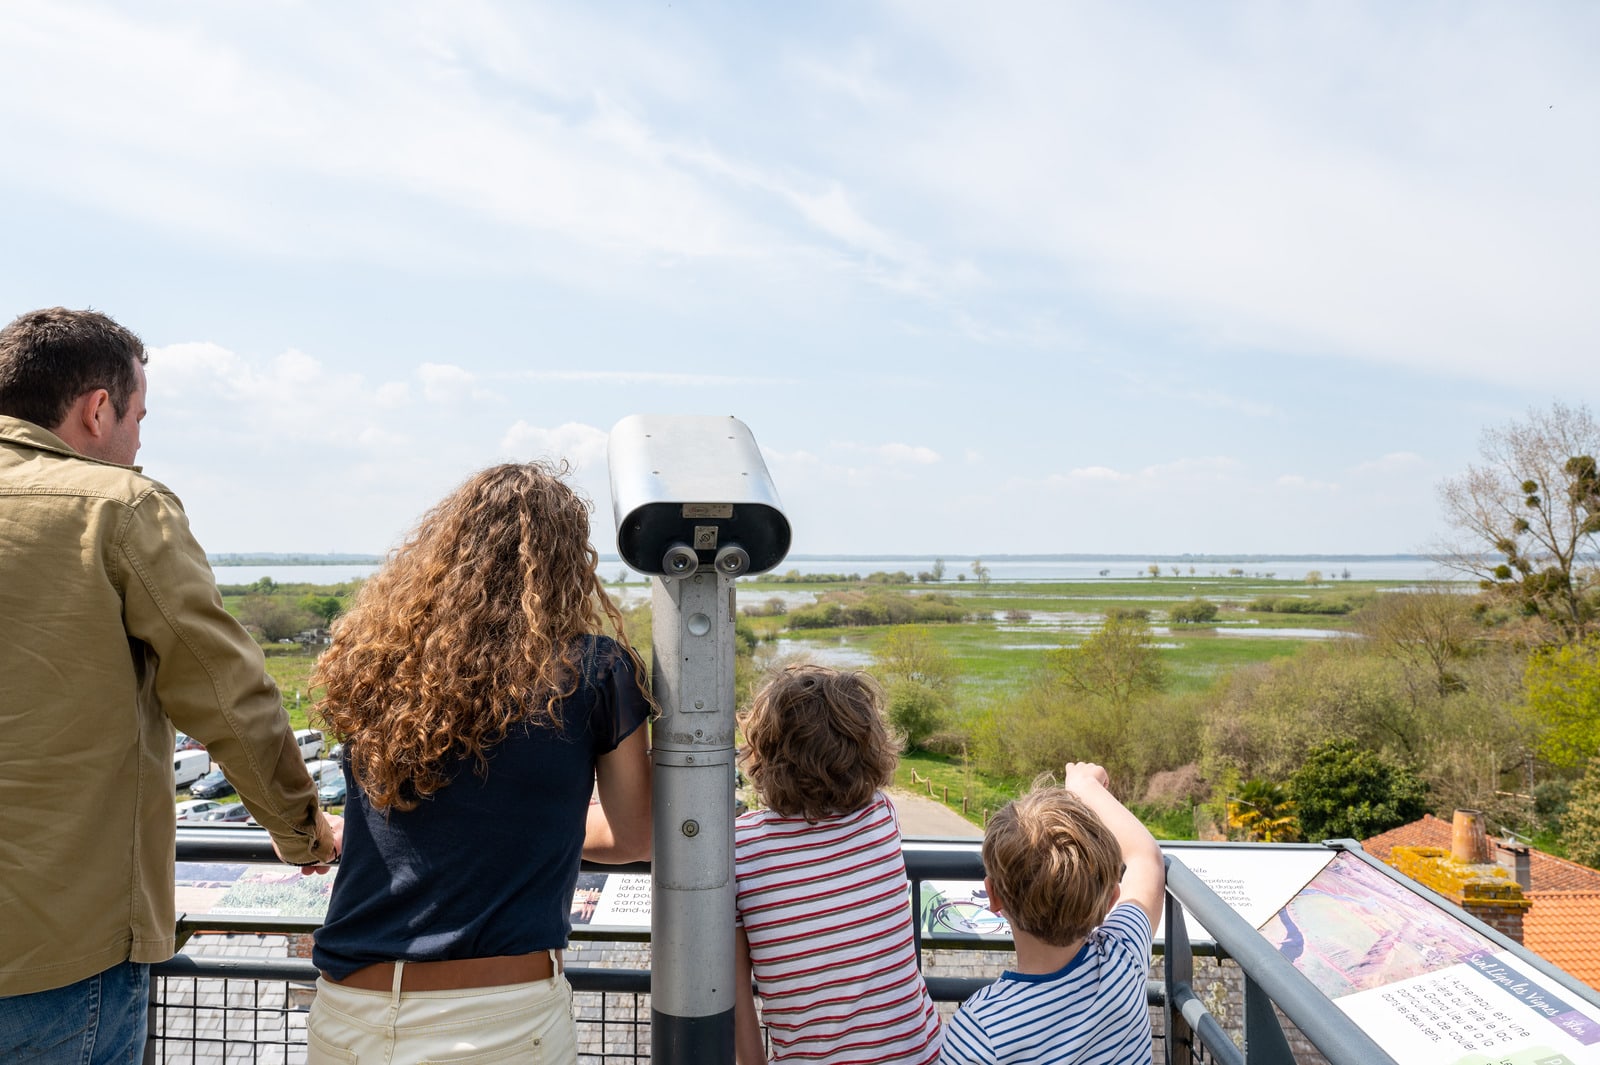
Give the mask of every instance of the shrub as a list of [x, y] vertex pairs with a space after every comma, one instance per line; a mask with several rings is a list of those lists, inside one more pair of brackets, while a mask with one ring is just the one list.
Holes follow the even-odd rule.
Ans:
[[912, 624], [917, 623], [955, 623], [965, 620], [968, 611], [951, 596], [943, 593], [909, 594], [880, 587], [870, 589], [828, 592], [816, 603], [790, 611], [788, 624], [791, 629]]
[[1420, 818], [1427, 810], [1427, 786], [1408, 769], [1374, 751], [1358, 747], [1352, 740], [1338, 739], [1314, 749], [1305, 762], [1292, 776], [1290, 786], [1304, 834], [1307, 839], [1345, 838], [1364, 839]]
[[931, 686], [914, 681], [902, 680], [891, 685], [887, 693], [888, 718], [891, 725], [904, 739], [908, 748], [921, 748], [926, 740], [944, 724], [946, 705], [943, 696]]
[[928, 735], [921, 745], [921, 749], [927, 752], [959, 759], [968, 749], [971, 738], [966, 731], [954, 728], [943, 728]]
[[1205, 623], [1213, 621], [1218, 613], [1217, 605], [1203, 598], [1198, 597], [1174, 607], [1169, 611], [1169, 617], [1174, 623]]
[[1187, 809], [1205, 798], [1208, 792], [1198, 764], [1192, 762], [1174, 769], [1159, 771], [1152, 775], [1144, 795], [1144, 803], [1159, 810]]
[[1256, 598], [1247, 605], [1247, 609], [1254, 612], [1297, 614], [1342, 615], [1350, 613], [1357, 606], [1351, 599], [1342, 598], [1290, 596]]

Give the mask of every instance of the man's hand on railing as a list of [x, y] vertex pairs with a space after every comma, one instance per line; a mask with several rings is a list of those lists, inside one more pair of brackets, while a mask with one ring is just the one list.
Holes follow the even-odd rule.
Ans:
[[[325, 874], [332, 869], [331, 863], [337, 860], [342, 852], [342, 842], [344, 823], [342, 816], [327, 813], [318, 810], [316, 838], [330, 840], [332, 844], [332, 851], [326, 862], [300, 865], [302, 874]], [[287, 861], [275, 839], [272, 847], [280, 860]]]

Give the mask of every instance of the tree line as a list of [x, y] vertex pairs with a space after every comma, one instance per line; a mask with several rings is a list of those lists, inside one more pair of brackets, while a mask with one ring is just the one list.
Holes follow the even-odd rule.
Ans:
[[[1118, 791], [1157, 809], [1192, 809], [1201, 830], [1254, 839], [1365, 838], [1434, 810], [1479, 809], [1500, 830], [1516, 831], [1586, 864], [1600, 865], [1600, 579], [1595, 566], [1600, 523], [1600, 429], [1586, 408], [1558, 404], [1483, 434], [1482, 461], [1440, 487], [1440, 501], [1454, 539], [1435, 548], [1435, 559], [1479, 579], [1476, 591], [1454, 584], [1418, 587], [1370, 596], [1288, 597], [1251, 603], [1251, 608], [1348, 612], [1356, 638], [1309, 646], [1290, 657], [1233, 670], [1203, 691], [1175, 691], [1145, 614], [1112, 609], [1100, 629], [1072, 647], [1046, 652], [1020, 690], [959, 706], [956, 667], [926, 630], [906, 629], [887, 641], [877, 663], [888, 687], [890, 716], [910, 745], [965, 758], [986, 775], [1023, 780], [1081, 758], [1105, 764]], [[1173, 623], [1211, 621], [1216, 606], [1196, 598], [1169, 611]]]

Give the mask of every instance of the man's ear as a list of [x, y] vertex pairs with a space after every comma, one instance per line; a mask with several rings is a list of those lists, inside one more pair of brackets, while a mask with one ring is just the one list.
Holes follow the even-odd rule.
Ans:
[[80, 453], [91, 454], [94, 445], [105, 433], [111, 424], [117, 420], [109, 391], [103, 387], [84, 393], [74, 399], [61, 423], [50, 430], [57, 436]]

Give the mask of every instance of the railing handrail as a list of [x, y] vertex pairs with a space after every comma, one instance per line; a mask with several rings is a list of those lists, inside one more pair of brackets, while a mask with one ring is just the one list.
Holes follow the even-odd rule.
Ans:
[[[1216, 844], [1165, 840], [1169, 913], [1175, 900], [1178, 919], [1168, 919], [1155, 948], [1164, 954], [1168, 976], [1167, 991], [1153, 981], [1148, 995], [1153, 1005], [1165, 999], [1169, 1011], [1168, 1052], [1176, 1050], [1174, 1025], [1182, 1025], [1221, 1062], [1247, 1061], [1250, 1040], [1262, 1043], [1258, 1061], [1288, 1053], [1281, 1028], [1270, 1014], [1273, 1003], [1333, 1065], [1393, 1064], [1394, 1059], [1270, 942], [1184, 863], [1173, 855], [1189, 848], [1250, 847], [1259, 850], [1318, 850], [1350, 853], [1431, 903], [1454, 910], [1456, 918], [1522, 958], [1588, 1003], [1600, 1003], [1600, 996], [1543, 959], [1364, 853], [1355, 841], [1341, 840], [1315, 844]], [[1233, 959], [1245, 976], [1247, 1050], [1242, 1055], [1188, 984], [1193, 954], [1209, 952]], [[920, 917], [921, 885], [928, 880], [975, 881], [983, 879], [980, 844], [973, 839], [907, 839], [903, 850], [913, 890], [910, 902], [916, 923], [919, 958], [925, 941]], [[264, 829], [249, 826], [179, 825], [177, 851], [179, 861], [276, 862], [270, 839]], [[301, 960], [256, 961], [208, 958], [187, 961], [181, 957], [155, 967], [158, 975], [233, 975], [280, 979], [315, 979], [315, 970]], [[648, 991], [648, 971], [574, 966], [570, 971], [575, 988], [585, 990]], [[926, 979], [939, 1001], [958, 1001], [990, 981], [978, 978], [933, 976]], [[925, 942], [940, 949], [1011, 949], [1009, 940], [997, 937], [942, 936]], [[320, 922], [312, 918], [270, 919], [272, 931], [301, 932], [314, 930]], [[597, 929], [575, 936], [588, 939], [648, 939], [648, 932]], [[649, 863], [609, 866], [584, 862], [586, 872], [649, 873]], [[1182, 914], [1190, 914], [1211, 935], [1211, 943], [1190, 944]], [[229, 920], [198, 917], [189, 926], [228, 928]]]

